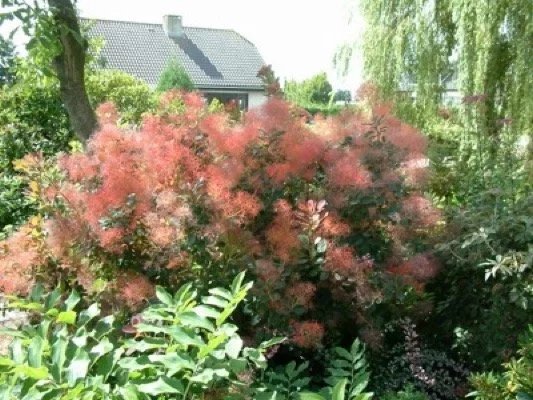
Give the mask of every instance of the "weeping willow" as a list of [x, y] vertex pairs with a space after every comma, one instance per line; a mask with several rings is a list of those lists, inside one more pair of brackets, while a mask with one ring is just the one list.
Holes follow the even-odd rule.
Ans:
[[384, 93], [396, 97], [410, 82], [415, 94], [415, 104], [417, 111], [426, 113], [434, 111], [439, 104], [444, 90], [444, 77], [454, 76], [462, 96], [483, 99], [483, 117], [466, 113], [465, 119], [473, 130], [481, 129], [489, 135], [497, 136], [502, 130], [502, 125], [509, 125], [516, 134], [531, 134], [533, 123], [533, 0], [359, 0], [360, 6], [367, 24], [363, 45], [365, 77], [379, 86]]

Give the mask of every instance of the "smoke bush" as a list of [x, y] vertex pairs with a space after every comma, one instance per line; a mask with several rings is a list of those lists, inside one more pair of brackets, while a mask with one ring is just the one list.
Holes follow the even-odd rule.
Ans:
[[[254, 312], [264, 328], [277, 329], [293, 338], [293, 344], [307, 348], [320, 347], [323, 339], [337, 328], [341, 319], [363, 323], [365, 306], [382, 298], [382, 289], [373, 276], [396, 280], [423, 290], [424, 283], [439, 271], [431, 255], [418, 255], [421, 241], [440, 219], [440, 214], [422, 194], [421, 160], [425, 159], [426, 141], [415, 129], [388, 115], [382, 106], [369, 113], [345, 112], [333, 118], [319, 119], [308, 126], [296, 107], [276, 97], [260, 108], [249, 111], [241, 123], [232, 122], [225, 112], [209, 113], [200, 95], [175, 91], [162, 94], [159, 112], [145, 117], [141, 129], [128, 131], [115, 126], [119, 113], [107, 102], [98, 110], [103, 128], [90, 139], [85, 151], [59, 156], [54, 179], [43, 179], [47, 174], [37, 156], [21, 162], [36, 177], [32, 184], [40, 200], [43, 222], [32, 230], [25, 227], [0, 244], [0, 288], [9, 293], [27, 291], [33, 279], [55, 284], [59, 282], [117, 300], [114, 305], [135, 308], [152, 295], [155, 283], [175, 288], [186, 279], [194, 279], [207, 286], [213, 281], [224, 285], [238, 270], [249, 269], [256, 276]], [[339, 305], [332, 310], [332, 301]]]

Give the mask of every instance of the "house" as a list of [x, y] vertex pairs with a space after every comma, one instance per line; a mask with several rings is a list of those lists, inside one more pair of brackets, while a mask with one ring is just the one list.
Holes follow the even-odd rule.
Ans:
[[226, 104], [231, 101], [236, 101], [242, 109], [258, 106], [264, 103], [267, 99], [262, 81], [257, 76], [258, 71], [265, 63], [255, 45], [233, 30], [191, 27], [183, 26], [181, 16], [165, 15], [162, 24], [143, 23], [109, 20], [95, 20], [81, 19], [87, 23], [89, 38], [103, 38], [103, 45], [100, 54], [102, 68], [121, 70], [147, 82], [152, 87], [156, 87], [162, 72], [174, 56], [179, 62], [191, 78], [196, 88], [204, 94], [208, 101], [217, 98]]
[[[461, 104], [462, 98], [461, 92], [459, 91], [458, 86], [457, 76], [455, 72], [453, 72], [442, 75], [440, 79], [441, 89], [441, 104], [447, 106], [457, 106]], [[399, 85], [399, 92], [407, 94], [413, 101], [416, 97], [416, 78], [405, 74]]]

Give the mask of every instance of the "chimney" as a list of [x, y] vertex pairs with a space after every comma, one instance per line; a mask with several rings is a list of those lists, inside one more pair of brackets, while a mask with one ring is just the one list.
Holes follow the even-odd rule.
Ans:
[[163, 26], [164, 30], [168, 37], [174, 41], [178, 40], [183, 34], [182, 16], [173, 15], [165, 15], [163, 18]]

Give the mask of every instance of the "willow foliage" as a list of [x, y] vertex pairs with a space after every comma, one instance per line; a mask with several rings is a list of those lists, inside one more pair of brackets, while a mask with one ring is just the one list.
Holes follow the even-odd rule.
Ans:
[[417, 110], [431, 110], [437, 106], [443, 90], [443, 78], [452, 74], [456, 76], [460, 92], [465, 96], [483, 95], [485, 102], [484, 118], [471, 128], [486, 128], [488, 133], [496, 134], [501, 120], [512, 120], [513, 131], [525, 133], [531, 131], [533, 114], [533, 0], [360, 0], [361, 8], [367, 22], [363, 48], [366, 74], [368, 79], [378, 84], [385, 93], [392, 94], [405, 86], [407, 80], [414, 84]]

